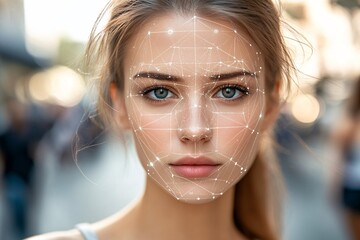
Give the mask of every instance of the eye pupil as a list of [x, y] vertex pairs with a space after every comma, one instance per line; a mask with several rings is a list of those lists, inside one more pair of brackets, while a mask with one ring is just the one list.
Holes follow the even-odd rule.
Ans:
[[161, 99], [163, 99], [167, 97], [169, 93], [167, 89], [161, 88], [157, 88], [159, 89], [154, 90], [154, 94], [156, 98]]
[[222, 88], [222, 93], [225, 98], [231, 98], [235, 96], [236, 92], [235, 88], [231, 87], [227, 87], [223, 89]]

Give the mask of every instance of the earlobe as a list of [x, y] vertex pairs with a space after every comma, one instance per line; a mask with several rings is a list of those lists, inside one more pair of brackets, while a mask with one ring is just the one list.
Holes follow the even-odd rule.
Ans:
[[113, 115], [116, 123], [118, 123], [119, 127], [125, 130], [126, 130], [130, 129], [130, 125], [127, 112], [125, 103], [125, 99], [123, 95], [118, 88], [114, 82], [110, 83], [109, 92], [111, 98], [113, 111], [114, 111]]

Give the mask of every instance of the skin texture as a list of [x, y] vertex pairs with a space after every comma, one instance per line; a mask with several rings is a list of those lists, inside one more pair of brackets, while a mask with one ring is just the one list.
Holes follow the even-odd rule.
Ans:
[[[262, 71], [260, 53], [244, 30], [223, 21], [215, 21], [196, 16], [187, 17], [175, 16], [168, 16], [154, 19], [139, 31], [128, 51], [125, 63], [125, 107], [134, 135], [138, 154], [142, 164], [149, 177], [149, 181], [154, 181], [178, 200], [190, 203], [203, 203], [215, 199], [237, 183], [250, 167], [258, 150], [258, 142], [264, 114], [265, 99], [264, 78]], [[190, 158], [195, 163], [205, 158], [218, 166], [209, 174], [194, 174], [190, 177], [178, 173], [172, 165], [184, 158]], [[115, 106], [119, 101], [114, 101], [115, 109], [121, 112], [122, 106]], [[189, 169], [193, 172], [202, 171], [195, 169]]]

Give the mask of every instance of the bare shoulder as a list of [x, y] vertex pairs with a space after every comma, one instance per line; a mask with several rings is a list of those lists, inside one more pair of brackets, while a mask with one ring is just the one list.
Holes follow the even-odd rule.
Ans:
[[78, 230], [74, 229], [73, 230], [65, 231], [53, 232], [45, 234], [35, 236], [25, 239], [26, 240], [83, 240], [83, 238], [81, 234]]

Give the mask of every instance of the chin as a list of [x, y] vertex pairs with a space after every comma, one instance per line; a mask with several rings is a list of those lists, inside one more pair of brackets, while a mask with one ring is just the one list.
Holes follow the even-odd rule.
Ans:
[[203, 196], [200, 198], [201, 197], [197, 197], [191, 198], [192, 197], [184, 198], [176, 198], [175, 196], [175, 200], [185, 203], [190, 204], [204, 204], [212, 202], [219, 198], [219, 196], [215, 197], [211, 196]]

